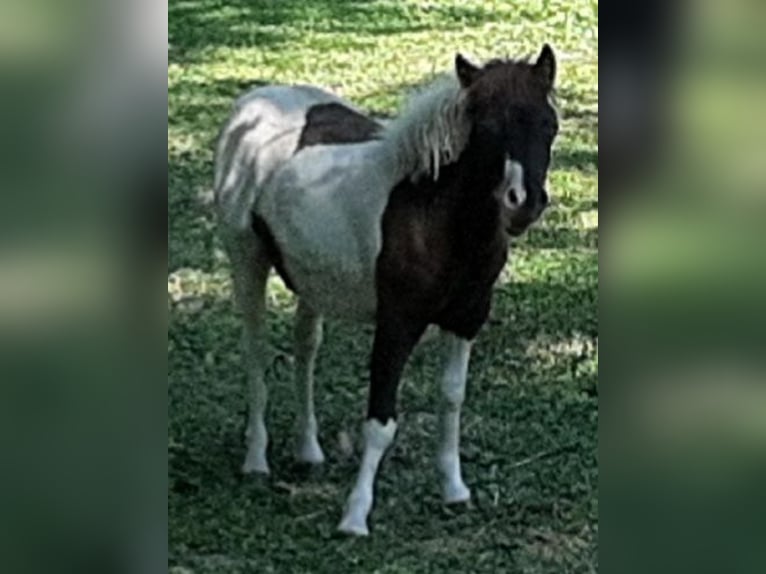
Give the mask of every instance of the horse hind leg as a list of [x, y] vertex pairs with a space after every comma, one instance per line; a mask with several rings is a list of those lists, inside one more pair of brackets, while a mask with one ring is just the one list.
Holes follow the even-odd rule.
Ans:
[[248, 420], [245, 433], [247, 445], [247, 453], [242, 469], [244, 474], [255, 473], [268, 474], [270, 471], [267, 458], [268, 434], [265, 422], [265, 416], [268, 398], [268, 391], [265, 379], [265, 372], [268, 359], [268, 353], [266, 313], [266, 286], [271, 264], [264, 248], [253, 234], [242, 234], [228, 239], [227, 246], [232, 267], [235, 302], [243, 317], [243, 350], [248, 382]]
[[296, 316], [294, 334], [295, 374], [295, 383], [298, 429], [296, 451], [296, 457], [298, 461], [312, 464], [320, 464], [326, 460], [318, 441], [318, 425], [315, 413], [314, 402], [314, 371], [317, 353], [323, 337], [322, 317], [299, 299]]

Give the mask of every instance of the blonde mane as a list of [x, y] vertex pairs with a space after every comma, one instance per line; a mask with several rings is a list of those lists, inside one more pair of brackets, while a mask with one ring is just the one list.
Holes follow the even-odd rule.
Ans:
[[439, 78], [430, 85], [409, 99], [401, 116], [387, 124], [383, 133], [383, 140], [390, 145], [395, 155], [397, 172], [400, 177], [409, 176], [413, 181], [427, 175], [434, 180], [438, 179], [441, 166], [447, 165], [457, 160], [467, 145], [470, 132], [470, 123], [465, 112], [465, 99], [458, 80], [453, 76], [445, 76]]

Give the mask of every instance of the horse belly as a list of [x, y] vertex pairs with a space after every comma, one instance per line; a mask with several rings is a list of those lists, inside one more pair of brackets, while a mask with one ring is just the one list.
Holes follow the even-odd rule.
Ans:
[[328, 317], [366, 322], [374, 320], [377, 304], [374, 283], [362, 274], [347, 270], [341, 271], [331, 265], [318, 265], [306, 266], [304, 261], [290, 261], [287, 265], [290, 269], [289, 273], [300, 298], [319, 313]]
[[358, 320], [373, 320], [377, 304], [375, 281], [375, 263], [378, 251], [371, 246], [372, 241], [359, 244], [359, 237], [354, 237], [355, 225], [330, 218], [318, 217], [319, 225], [301, 226], [300, 231], [294, 227], [295, 231], [290, 240], [283, 242], [283, 259], [286, 270], [299, 296], [317, 311], [328, 316]]

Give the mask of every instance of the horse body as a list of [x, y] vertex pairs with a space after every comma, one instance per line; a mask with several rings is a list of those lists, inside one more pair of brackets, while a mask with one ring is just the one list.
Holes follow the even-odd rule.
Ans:
[[268, 393], [264, 378], [266, 358], [265, 291], [268, 274], [274, 267], [298, 297], [295, 333], [295, 382], [299, 405], [297, 459], [315, 464], [325, 460], [318, 439], [313, 394], [313, 369], [322, 336], [322, 316], [375, 321], [367, 422], [364, 426], [365, 448], [355, 486], [350, 494], [340, 529], [350, 534], [367, 534], [367, 518], [373, 503], [373, 483], [380, 463], [396, 432], [396, 392], [407, 358], [429, 324], [443, 329], [446, 355], [441, 379], [442, 403], [438, 460], [445, 502], [463, 502], [471, 496], [462, 479], [459, 452], [459, 421], [472, 342], [489, 315], [492, 287], [506, 261], [509, 239], [537, 220], [548, 202], [543, 186], [556, 127], [550, 96], [556, 66], [552, 51], [546, 46], [535, 64], [515, 61], [492, 61], [482, 69], [457, 56], [456, 77], [436, 84], [412, 102], [408, 112], [384, 127], [365, 116], [338, 97], [307, 86], [258, 88], [240, 99], [220, 138], [216, 162], [216, 198], [225, 242], [232, 266], [236, 302], [243, 314], [245, 351], [250, 389], [250, 414], [247, 428], [248, 450], [243, 471], [268, 473], [265, 413]]

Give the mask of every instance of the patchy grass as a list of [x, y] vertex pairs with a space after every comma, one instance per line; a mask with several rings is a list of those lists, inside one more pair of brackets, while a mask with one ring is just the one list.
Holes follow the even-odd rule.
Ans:
[[[591, 572], [597, 570], [597, 354], [598, 214], [597, 3], [593, 0], [556, 0], [520, 3], [494, 1], [228, 0], [169, 0], [168, 135], [169, 189], [168, 367], [169, 371], [169, 527], [170, 569], [175, 572], [221, 573], [350, 572]], [[302, 82], [327, 86], [373, 112], [392, 115], [410, 87], [451, 66], [456, 50], [479, 59], [536, 53], [545, 40], [553, 44], [560, 58], [559, 96], [563, 129], [556, 148], [550, 187], [554, 203], [542, 224], [513, 246], [511, 261], [496, 289], [492, 318], [480, 336], [472, 362], [463, 433], [464, 473], [475, 499], [467, 509], [446, 509], [440, 502], [433, 463], [437, 362], [435, 343], [425, 343], [410, 360], [401, 390], [401, 430], [380, 475], [370, 540], [336, 537], [334, 530], [357, 467], [357, 458], [345, 456], [337, 437], [343, 430], [357, 436], [365, 406], [370, 327], [329, 322], [317, 369], [320, 436], [329, 459], [324, 468], [308, 471], [292, 463], [291, 316], [296, 301], [277, 279], [270, 286], [271, 339], [276, 357], [269, 371], [272, 479], [242, 478], [237, 471], [243, 457], [244, 379], [239, 346], [239, 323], [231, 308], [229, 274], [209, 207], [214, 138], [235, 96], [257, 83]]]

